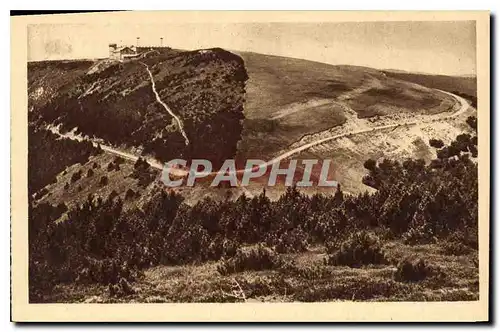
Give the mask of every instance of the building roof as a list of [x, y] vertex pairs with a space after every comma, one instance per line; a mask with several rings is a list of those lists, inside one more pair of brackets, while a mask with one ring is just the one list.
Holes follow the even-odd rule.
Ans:
[[119, 47], [113, 50], [112, 52], [117, 52], [115, 53], [121, 52], [119, 53], [126, 51], [136, 52], [135, 51], [135, 47], [131, 46], [133, 47], [127, 46], [122, 46], [120, 47]]

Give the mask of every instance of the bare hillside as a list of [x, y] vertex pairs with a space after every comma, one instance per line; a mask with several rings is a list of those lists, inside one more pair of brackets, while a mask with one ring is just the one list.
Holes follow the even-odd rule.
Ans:
[[412, 73], [401, 71], [385, 70], [384, 73], [391, 77], [404, 80], [422, 85], [431, 88], [435, 88], [449, 91], [453, 91], [462, 94], [466, 94], [475, 97], [477, 96], [477, 76], [451, 76], [441, 75], [419, 74]]
[[243, 139], [239, 148], [239, 155], [243, 157], [269, 157], [306, 135], [344, 124], [346, 120], [346, 107], [355, 111], [358, 118], [365, 118], [403, 113], [414, 114], [434, 114], [449, 110], [455, 103], [452, 98], [436, 90], [406, 81], [391, 77], [380, 71], [371, 68], [341, 65], [337, 66], [305, 60], [242, 52], [241, 56], [244, 60], [249, 78], [246, 89], [245, 116]]

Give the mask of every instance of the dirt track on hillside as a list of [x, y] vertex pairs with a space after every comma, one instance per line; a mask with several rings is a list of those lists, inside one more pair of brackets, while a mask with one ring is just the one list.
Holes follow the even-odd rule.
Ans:
[[190, 142], [184, 128], [183, 124], [181, 120], [171, 109], [167, 104], [162, 101], [156, 89], [154, 78], [148, 66], [144, 63], [140, 61], [138, 62], [144, 65], [149, 75], [152, 87], [152, 90], [158, 103], [160, 103], [165, 109], [175, 120], [178, 126], [178, 128], [185, 140], [185, 146], [189, 145]]
[[[310, 142], [302, 142], [309, 138], [307, 137], [295, 143], [288, 149], [282, 152], [276, 157], [254, 168], [236, 170], [235, 172], [223, 172], [227, 175], [240, 174], [247, 172], [253, 172], [260, 168], [266, 168], [274, 164], [313, 147], [341, 138], [359, 134], [401, 127], [402, 126], [416, 126], [435, 122], [448, 120], [463, 114], [470, 106], [465, 99], [452, 93], [435, 89], [455, 98], [460, 105], [460, 107], [456, 112], [442, 116], [442, 113], [436, 115], [400, 116], [384, 116], [379, 118], [377, 122], [389, 122], [389, 124], [374, 126], [372, 122], [368, 119], [359, 119], [355, 116], [356, 112], [342, 104], [349, 116], [349, 120], [344, 125], [333, 128], [341, 132], [335, 133], [327, 131], [321, 133], [315, 134]], [[86, 136], [79, 135], [75, 135], [74, 131], [63, 134], [59, 132], [59, 127], [49, 126], [46, 128], [59, 136], [80, 141], [84, 140], [91, 141], [96, 147], [99, 142]], [[101, 148], [108, 153], [114, 154], [135, 162], [141, 157], [104, 144], [100, 144]], [[146, 161], [154, 168], [164, 171], [164, 165], [156, 159], [145, 157]], [[168, 171], [174, 175], [179, 176], [187, 176], [190, 172], [187, 170], [169, 167]], [[196, 172], [196, 176], [203, 176], [216, 175], [221, 172], [202, 172]], [[186, 144], [190, 143], [184, 133]], [[152, 80], [151, 71], [146, 67]], [[153, 91], [155, 91], [154, 86], [154, 79], [153, 82]], [[182, 127], [180, 128], [183, 133]]]

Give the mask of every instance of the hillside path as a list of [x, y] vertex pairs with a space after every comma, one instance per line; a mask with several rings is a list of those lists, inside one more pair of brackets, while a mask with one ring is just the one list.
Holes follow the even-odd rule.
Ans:
[[152, 87], [152, 90], [155, 95], [156, 99], [175, 120], [177, 123], [179, 130], [184, 138], [185, 140], [185, 146], [189, 145], [190, 142], [184, 129], [184, 128], [183, 124], [181, 120], [170, 108], [167, 104], [162, 101], [156, 89], [154, 78], [148, 66], [144, 62], [138, 61], [143, 65], [144, 65], [149, 75]]
[[[354, 135], [404, 126], [412, 126], [439, 121], [447, 120], [458, 116], [466, 112], [470, 106], [465, 99], [452, 93], [445, 91], [436, 89], [436, 90], [453, 97], [460, 103], [460, 109], [453, 114], [425, 121], [409, 121], [375, 127], [338, 134], [319, 139], [289, 150], [270, 160], [262, 164], [251, 169], [241, 169], [234, 172], [226, 172], [225, 175], [239, 174], [256, 171], [257, 169], [264, 168], [279, 162], [296, 154], [304, 151], [312, 147], [337, 139]], [[139, 156], [119, 150], [107, 145], [101, 144], [101, 148], [106, 152], [117, 155], [134, 162], [138, 160]], [[79, 141], [86, 140], [91, 141], [96, 147], [98, 143], [87, 137], [83, 137], [80, 135], [75, 135], [71, 132], [63, 134], [59, 132], [59, 127], [49, 126], [46, 128], [61, 137], [68, 138]], [[154, 169], [164, 170], [164, 165], [160, 162], [153, 158], [144, 158]], [[188, 170], [170, 168], [168, 171], [177, 176], [184, 176], [190, 173]], [[146, 66], [152, 80], [153, 90], [159, 101], [170, 113], [169, 108], [160, 100], [155, 88], [154, 81], [151, 73]], [[197, 172], [196, 175], [201, 176], [215, 175], [220, 172]], [[186, 136], [185, 138], [187, 143], [189, 142]], [[172, 115], [177, 119], [176, 115]]]

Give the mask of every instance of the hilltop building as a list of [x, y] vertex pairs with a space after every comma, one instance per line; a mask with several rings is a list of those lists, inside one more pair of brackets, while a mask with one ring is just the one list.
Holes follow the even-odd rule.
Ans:
[[114, 44], [109, 44], [109, 59], [116, 60], [122, 60], [124, 59], [138, 56], [138, 53], [135, 46], [119, 46], [118, 48], [117, 44], [113, 43]]
[[152, 51], [157, 51], [162, 53], [171, 49], [172, 48], [163, 45], [163, 37], [161, 40], [161, 46], [119, 46], [115, 43], [109, 43], [109, 59], [121, 61], [129, 58], [133, 58], [141, 56], [146, 53]]

